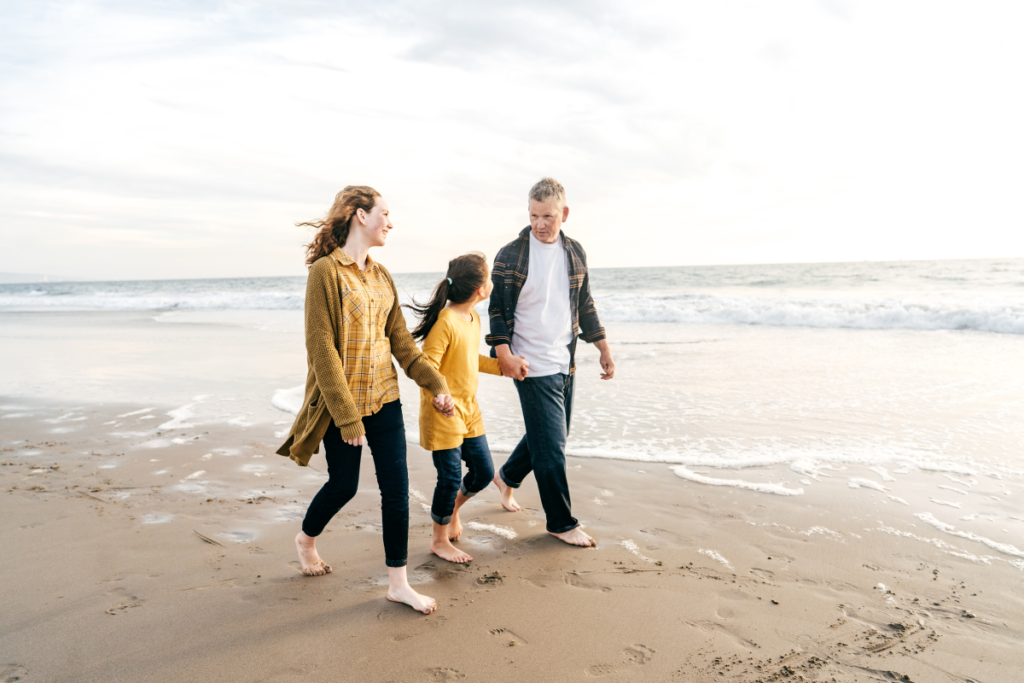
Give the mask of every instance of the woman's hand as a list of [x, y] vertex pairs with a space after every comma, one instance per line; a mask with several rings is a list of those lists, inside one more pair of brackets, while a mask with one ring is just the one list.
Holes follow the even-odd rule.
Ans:
[[366, 442], [365, 435], [361, 435], [353, 439], [346, 439], [345, 442], [352, 446], [359, 447], [365, 445]]
[[455, 404], [453, 398], [449, 395], [445, 394], [440, 394], [433, 398], [433, 406], [446, 417], [450, 418], [455, 415]]

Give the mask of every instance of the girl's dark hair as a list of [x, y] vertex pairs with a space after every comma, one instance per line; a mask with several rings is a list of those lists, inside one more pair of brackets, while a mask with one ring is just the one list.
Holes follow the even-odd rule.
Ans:
[[488, 277], [488, 268], [485, 255], [478, 252], [471, 252], [453, 259], [449, 263], [445, 278], [435, 287], [428, 303], [422, 305], [413, 298], [413, 303], [404, 305], [422, 319], [412, 332], [412, 336], [419, 341], [425, 339], [436, 322], [447, 301], [458, 304], [467, 302], [476, 290], [485, 285]]
[[306, 246], [307, 252], [306, 265], [311, 266], [316, 260], [333, 252], [337, 247], [345, 245], [349, 232], [350, 222], [357, 209], [362, 209], [368, 213], [372, 211], [380, 194], [369, 186], [347, 186], [336, 195], [334, 202], [324, 219], [297, 223], [296, 225], [312, 227], [318, 230], [311, 243]]

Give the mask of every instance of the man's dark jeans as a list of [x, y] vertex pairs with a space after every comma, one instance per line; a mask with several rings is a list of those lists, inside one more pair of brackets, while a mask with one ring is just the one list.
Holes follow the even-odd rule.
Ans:
[[[432, 452], [432, 456], [438, 476], [431, 507], [431, 518], [436, 524], [445, 525], [450, 523], [457, 495], [460, 490], [465, 497], [471, 498], [488, 486], [494, 478], [494, 467], [486, 436], [486, 435], [464, 439], [460, 447]], [[461, 475], [461, 462], [466, 461], [467, 471], [464, 479]]]
[[566, 469], [565, 450], [570, 423], [573, 400], [574, 375], [554, 374], [515, 382], [520, 401], [526, 429], [526, 433], [500, 470], [501, 479], [511, 488], [518, 488], [528, 474], [534, 472], [547, 521], [547, 531], [554, 533], [563, 533], [579, 526], [578, 520], [572, 516]]
[[[374, 461], [382, 505], [382, 529], [387, 567], [402, 567], [407, 565], [409, 518], [409, 491], [406, 438], [400, 401], [385, 403], [377, 413], [362, 418], [367, 443]], [[303, 532], [312, 537], [318, 537], [333, 516], [356, 495], [358, 487], [362, 447], [347, 444], [333, 421], [323, 439], [328, 467], [329, 479], [313, 499], [308, 508], [302, 526]]]

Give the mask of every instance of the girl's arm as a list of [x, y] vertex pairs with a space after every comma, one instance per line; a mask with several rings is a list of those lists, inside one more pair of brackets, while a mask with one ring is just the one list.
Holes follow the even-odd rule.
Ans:
[[308, 276], [305, 306], [305, 332], [307, 353], [321, 394], [320, 400], [325, 401], [329, 413], [345, 439], [353, 439], [363, 435], [365, 431], [357, 408], [347, 385], [343, 364], [337, 349], [335, 312], [341, 311], [338, 290], [335, 260], [325, 256], [314, 263]]
[[391, 346], [392, 353], [407, 376], [421, 387], [425, 388], [435, 396], [446, 395], [450, 393], [445, 379], [418, 348], [407, 326], [399, 301], [397, 290], [389, 272], [382, 265], [381, 267], [391, 286], [394, 302], [387, 321], [385, 330]]
[[434, 368], [439, 370], [441, 361], [451, 342], [452, 336], [452, 330], [448, 323], [444, 320], [439, 319], [432, 327], [422, 344], [422, 352], [432, 366]]
[[478, 368], [479, 372], [501, 376], [502, 374], [500, 364], [497, 359], [481, 354], [479, 357], [479, 361]]

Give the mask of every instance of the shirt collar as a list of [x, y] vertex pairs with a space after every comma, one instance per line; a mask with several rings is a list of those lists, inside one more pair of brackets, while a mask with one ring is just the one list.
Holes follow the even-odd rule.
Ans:
[[[331, 254], [332, 258], [342, 265], [355, 265], [358, 269], [358, 266], [354, 260], [340, 247], [337, 247]], [[368, 253], [366, 259], [367, 267], [367, 271], [376, 267], [376, 263]]]

